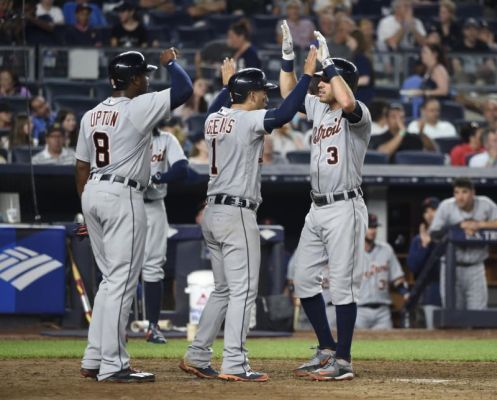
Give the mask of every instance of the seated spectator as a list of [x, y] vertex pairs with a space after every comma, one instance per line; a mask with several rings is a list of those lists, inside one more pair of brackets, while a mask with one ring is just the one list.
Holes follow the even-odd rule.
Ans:
[[436, 26], [434, 25], [428, 25], [426, 29], [427, 33], [425, 41], [426, 46], [427, 45], [434, 45], [442, 47], [442, 39], [438, 30]]
[[9, 45], [16, 44], [21, 45], [23, 42], [23, 26], [21, 18], [20, 19], [19, 14], [15, 8], [12, 0], [6, 1], [0, 1], [0, 44], [5, 45]]
[[352, 0], [315, 0], [313, 6], [313, 12], [319, 16], [327, 14], [328, 15], [337, 15], [337, 13], [342, 13], [347, 16], [350, 16], [352, 9]]
[[111, 36], [111, 47], [130, 47], [134, 48], [139, 47], [146, 47], [148, 38], [146, 30], [142, 24], [137, 20], [135, 7], [130, 2], [125, 2], [114, 9], [118, 13], [119, 21], [112, 29]]
[[107, 22], [99, 6], [93, 3], [88, 3], [84, 0], [76, 0], [74, 1], [68, 1], [64, 3], [63, 10], [64, 17], [66, 25], [72, 25], [76, 24], [77, 20], [76, 15], [78, 6], [84, 5], [91, 8], [91, 12], [89, 18], [89, 27], [93, 28], [106, 26]]
[[249, 20], [243, 19], [236, 22], [231, 25], [227, 33], [227, 45], [236, 52], [232, 56], [237, 65], [237, 69], [250, 68], [248, 67], [261, 68], [261, 62], [257, 54], [257, 51], [250, 41], [250, 32], [251, 30]]
[[44, 150], [33, 156], [32, 161], [33, 165], [45, 164], [68, 165], [72, 165], [76, 163], [75, 153], [74, 150], [64, 147], [64, 136], [59, 124], [55, 124], [48, 128], [46, 135], [46, 144]]
[[378, 99], [372, 101], [368, 107], [370, 111], [372, 122], [371, 131], [371, 135], [379, 135], [384, 133], [388, 130], [387, 117], [389, 106], [387, 102], [383, 100]]
[[369, 105], [373, 98], [375, 93], [374, 90], [374, 71], [370, 56], [365, 52], [367, 51], [365, 38], [360, 30], [356, 30], [351, 33], [351, 39], [349, 46], [352, 50], [352, 61], [357, 67], [359, 73], [358, 86], [357, 91], [355, 95], [356, 99], [361, 101], [367, 105]]
[[209, 14], [220, 13], [224, 12], [226, 8], [226, 0], [183, 0], [183, 6], [191, 17], [196, 20], [201, 19]]
[[204, 79], [198, 78], [193, 81], [193, 93], [191, 97], [184, 103], [178, 107], [173, 111], [173, 115], [181, 118], [185, 122], [192, 114], [199, 113], [207, 113], [208, 105], [205, 97], [207, 93], [208, 89], [208, 82]]
[[490, 128], [494, 130], [497, 129], [497, 99], [495, 98], [488, 98], [483, 104], [482, 108], [483, 114], [485, 121], [485, 126]]
[[351, 36], [352, 31], [355, 29], [355, 24], [353, 20], [348, 17], [343, 16], [335, 19], [335, 29], [331, 39], [327, 41], [328, 47], [331, 55], [334, 57], [342, 58], [350, 60], [352, 59], [353, 50], [356, 48], [357, 43]]
[[12, 123], [13, 115], [12, 110], [8, 102], [0, 101], [0, 149], [9, 149], [9, 135], [12, 128]]
[[189, 137], [192, 144], [192, 151], [190, 152], [189, 163], [192, 164], [209, 164], [209, 156], [207, 144], [205, 140], [203, 132], [199, 132]]
[[76, 117], [75, 113], [71, 111], [67, 110], [61, 110], [57, 115], [56, 119], [56, 123], [60, 125], [64, 138], [64, 147], [71, 147], [75, 148], [77, 143], [78, 133]]
[[479, 35], [480, 25], [476, 19], [472, 18], [468, 18], [464, 23], [463, 28], [463, 33], [462, 37], [454, 48], [453, 50], [458, 52], [471, 53], [485, 53], [490, 51], [490, 50], [487, 44], [479, 39]]
[[[32, 118], [25, 114], [17, 114], [15, 119], [14, 128], [11, 135], [10, 142], [11, 149], [16, 146], [29, 145], [30, 141], [30, 136], [32, 135], [33, 125], [31, 119]], [[32, 139], [31, 144], [35, 144]]]
[[[435, 246], [428, 231], [440, 202], [439, 198], [433, 197], [427, 197], [422, 204], [422, 221], [419, 227], [419, 233], [411, 241], [407, 258], [407, 265], [416, 280], [425, 267], [428, 259]], [[437, 260], [437, 266], [433, 268], [426, 281], [426, 285], [422, 293], [421, 302], [425, 317], [426, 329], [434, 329], [433, 315], [435, 310], [440, 309], [441, 305], [440, 290], [439, 284], [440, 278], [440, 260]]]
[[392, 163], [393, 162], [396, 151], [416, 150], [421, 150], [434, 151], [436, 148], [433, 142], [424, 134], [411, 134], [406, 132], [405, 125], [405, 113], [402, 105], [394, 103], [390, 105], [387, 114], [387, 120], [388, 130], [384, 133], [380, 135], [372, 136], [369, 144], [369, 148], [383, 153], [389, 156]]
[[481, 20], [480, 23], [480, 27], [478, 39], [482, 42], [486, 44], [491, 51], [496, 52], [497, 50], [497, 44], [495, 40], [495, 36], [494, 32], [490, 29], [489, 25], [486, 20]]
[[425, 99], [425, 100], [421, 107], [421, 118], [413, 121], [408, 125], [407, 132], [415, 134], [424, 133], [431, 139], [435, 139], [445, 137], [457, 137], [457, 133], [455, 128], [451, 122], [440, 120], [440, 102], [435, 98], [429, 98], [431, 97]]
[[282, 155], [277, 152], [273, 151], [273, 141], [271, 135], [267, 135], [264, 139], [263, 152], [262, 163], [266, 165], [270, 165], [283, 164], [287, 163], [287, 161]]
[[81, 3], [76, 6], [76, 19], [75, 23], [67, 28], [65, 34], [65, 41], [67, 45], [76, 46], [101, 46], [101, 41], [100, 36], [96, 30], [89, 25], [90, 17], [93, 9], [86, 3]]
[[42, 96], [36, 96], [31, 98], [29, 103], [30, 107], [33, 127], [33, 141], [34, 145], [43, 144], [44, 142], [44, 136], [46, 131], [48, 127], [54, 123], [56, 118], [56, 113], [52, 112], [48, 103]]
[[439, 22], [436, 23], [435, 27], [439, 34], [443, 48], [447, 50], [452, 50], [457, 47], [458, 44], [461, 40], [461, 28], [456, 21], [456, 7], [453, 1], [449, 0], [441, 0], [439, 6]]
[[324, 13], [319, 15], [318, 22], [319, 30], [324, 37], [328, 41], [326, 42], [331, 41], [334, 35], [336, 26], [335, 22], [335, 18], [334, 16], [327, 13]]
[[16, 73], [9, 69], [0, 69], [0, 97], [5, 96], [16, 96], [31, 97], [31, 93], [26, 87], [21, 85], [18, 77]]
[[460, 135], [463, 143], [456, 146], [452, 149], [450, 154], [452, 166], [467, 166], [466, 159], [470, 154], [478, 153], [484, 151], [482, 144], [481, 138], [483, 130], [478, 123], [474, 122], [470, 122], [462, 127], [460, 131]]
[[[314, 32], [316, 28], [313, 22], [309, 19], [302, 17], [302, 2], [299, 0], [288, 0], [286, 7], [287, 22], [293, 39], [294, 46], [298, 47], [302, 49], [307, 49], [314, 40]], [[278, 21], [276, 28], [277, 41], [280, 45], [282, 42], [281, 26], [282, 20]]]
[[289, 123], [287, 123], [280, 128], [274, 129], [271, 135], [272, 147], [273, 152], [277, 152], [283, 157], [285, 157], [287, 152], [292, 151], [298, 150], [302, 150], [305, 148], [304, 143], [304, 139], [303, 134], [299, 132], [292, 129]]
[[373, 21], [367, 18], [362, 18], [359, 22], [358, 26], [363, 35], [365, 39], [366, 45], [366, 53], [371, 56], [373, 52], [375, 45], [375, 27]]
[[47, 14], [38, 16], [36, 14], [36, 3], [27, 2], [25, 6], [25, 34], [26, 42], [30, 45], [53, 45], [59, 43], [59, 38], [54, 34], [55, 25], [51, 16]]
[[475, 155], [469, 160], [469, 167], [497, 167], [497, 130], [486, 128], [483, 132], [482, 139], [485, 151]]
[[411, 0], [394, 0], [392, 3], [393, 14], [392, 14], [381, 19], [377, 28], [377, 49], [381, 51], [395, 50], [412, 50], [419, 46], [423, 45], [426, 34], [426, 32], [422, 22], [413, 16], [413, 9]]
[[36, 7], [36, 17], [49, 16], [54, 24], [59, 25], [64, 24], [64, 17], [62, 11], [59, 7], [53, 5], [54, 0], [40, 0]]

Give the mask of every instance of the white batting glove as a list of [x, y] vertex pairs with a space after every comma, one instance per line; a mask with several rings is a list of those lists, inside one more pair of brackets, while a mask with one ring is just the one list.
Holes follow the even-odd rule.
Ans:
[[314, 31], [314, 35], [318, 42], [319, 46], [317, 55], [317, 59], [321, 62], [323, 68], [324, 68], [333, 63], [331, 59], [329, 51], [325, 37], [318, 31]]
[[286, 60], [294, 60], [295, 58], [295, 54], [293, 48], [293, 41], [291, 33], [286, 20], [283, 20], [282, 25], [281, 23], [282, 37], [282, 58]]

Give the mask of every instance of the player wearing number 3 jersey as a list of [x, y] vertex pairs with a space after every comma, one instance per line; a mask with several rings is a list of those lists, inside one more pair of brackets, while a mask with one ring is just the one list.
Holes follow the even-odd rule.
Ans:
[[[318, 96], [306, 95], [304, 106], [307, 118], [313, 122], [313, 134], [311, 144], [311, 207], [306, 219], [295, 256], [295, 274], [294, 278], [295, 294], [301, 299], [301, 303], [317, 335], [319, 346], [315, 356], [294, 371], [297, 376], [310, 376], [317, 380], [344, 380], [354, 378], [350, 351], [357, 310], [357, 297], [364, 267], [364, 243], [367, 224], [367, 209], [362, 197], [361, 183], [362, 179], [362, 168], [370, 137], [371, 125], [370, 113], [365, 105], [355, 100], [354, 92], [357, 87], [358, 73], [355, 65], [345, 60], [330, 57], [325, 38], [318, 32], [314, 32], [319, 44], [318, 57], [324, 70], [319, 75]], [[288, 27], [284, 21], [282, 28], [283, 36], [283, 61], [280, 76], [280, 87], [284, 98], [295, 83], [292, 40]], [[329, 278], [331, 299], [336, 308], [338, 341], [333, 340], [327, 319], [322, 293], [322, 269], [329, 268]]]
[[161, 64], [167, 68], [172, 80], [172, 88], [148, 94], [148, 74], [158, 68], [147, 64], [141, 53], [131, 51], [116, 56], [109, 65], [109, 74], [113, 91], [111, 96], [83, 116], [76, 151], [76, 179], [77, 189], [82, 201], [82, 207], [94, 255], [103, 278], [94, 301], [93, 314], [88, 333], [88, 343], [82, 362], [81, 372], [83, 376], [114, 382], [145, 382], [154, 380], [154, 374], [139, 372], [131, 369], [125, 345], [125, 331], [133, 298], [144, 259], [144, 248], [147, 229], [143, 193], [150, 179], [151, 133], [157, 123], [190, 97], [192, 90], [191, 79], [175, 61], [176, 55], [173, 48], [161, 52]]

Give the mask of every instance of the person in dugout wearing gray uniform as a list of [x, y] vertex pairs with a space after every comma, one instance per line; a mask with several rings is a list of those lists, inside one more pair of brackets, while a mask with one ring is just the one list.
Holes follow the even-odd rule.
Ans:
[[[453, 226], [458, 226], [463, 229], [467, 237], [474, 236], [479, 229], [497, 229], [497, 205], [489, 198], [485, 196], [476, 196], [473, 184], [469, 178], [455, 178], [453, 185], [453, 192], [454, 196], [441, 202], [435, 214], [434, 219], [429, 231], [432, 236], [438, 236], [441, 231]], [[457, 309], [480, 310], [487, 308], [488, 292], [484, 262], [488, 256], [488, 246], [466, 246], [456, 245], [455, 298]], [[443, 306], [446, 302], [445, 295], [445, 271], [447, 267], [444, 257], [441, 262], [440, 289]]]

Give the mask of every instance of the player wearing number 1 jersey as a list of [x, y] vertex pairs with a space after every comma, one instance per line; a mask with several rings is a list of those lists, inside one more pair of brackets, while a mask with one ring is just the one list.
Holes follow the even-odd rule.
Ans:
[[[362, 179], [362, 168], [370, 137], [371, 125], [370, 113], [365, 105], [355, 100], [354, 93], [357, 87], [358, 75], [356, 66], [344, 59], [331, 59], [325, 39], [320, 32], [314, 32], [319, 44], [318, 59], [323, 66], [317, 96], [307, 95], [304, 106], [307, 118], [313, 122], [313, 133], [311, 141], [311, 163], [310, 167], [312, 204], [306, 219], [295, 256], [295, 270], [294, 283], [296, 296], [301, 299], [301, 303], [313, 327], [319, 342], [318, 350], [309, 362], [304, 363], [294, 371], [297, 376], [309, 376], [317, 380], [345, 380], [354, 378], [350, 351], [357, 310], [357, 298], [364, 266], [364, 241], [367, 224], [367, 209], [362, 197], [361, 183]], [[295, 83], [295, 75], [293, 71], [293, 48], [291, 34], [285, 21], [282, 26], [283, 38], [283, 61], [280, 76], [280, 87], [284, 98]], [[328, 268], [331, 298], [336, 310], [338, 341], [334, 341], [328, 322], [322, 294], [322, 268]]]
[[82, 200], [82, 206], [94, 255], [103, 278], [95, 298], [87, 345], [81, 367], [81, 375], [102, 381], [123, 382], [149, 382], [155, 379], [153, 374], [141, 372], [131, 369], [125, 345], [125, 331], [133, 298], [144, 258], [144, 248], [147, 229], [143, 193], [150, 179], [151, 135], [153, 127], [173, 109], [188, 99], [192, 92], [191, 79], [175, 61], [176, 55], [173, 48], [160, 53], [161, 64], [167, 67], [172, 83], [171, 88], [160, 92], [148, 93], [148, 74], [158, 68], [147, 64], [143, 55], [133, 51], [120, 54], [108, 66], [113, 95], [83, 115], [76, 151], [76, 185]]

